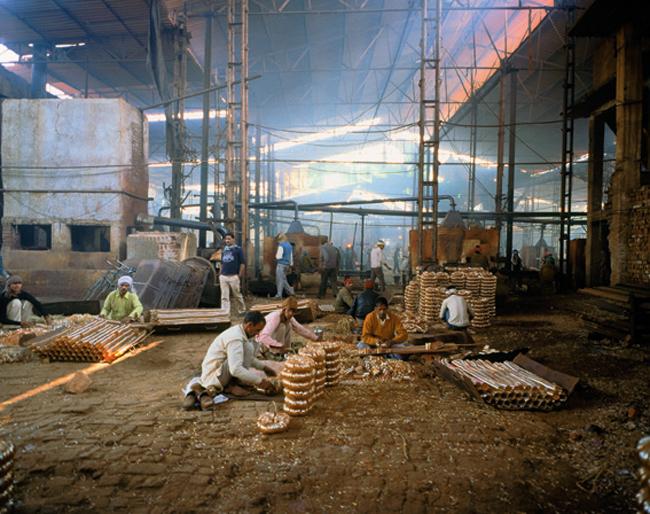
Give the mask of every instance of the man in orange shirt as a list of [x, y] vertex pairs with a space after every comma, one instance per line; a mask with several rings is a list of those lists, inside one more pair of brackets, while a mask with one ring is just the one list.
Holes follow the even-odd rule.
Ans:
[[[403, 342], [407, 340], [408, 335], [399, 317], [388, 309], [388, 303], [385, 298], [381, 297], [376, 299], [374, 311], [367, 315], [364, 321], [362, 333], [361, 342], [356, 346], [360, 349], [366, 349], [374, 347], [404, 347]], [[389, 354], [388, 357], [402, 360], [406, 360], [407, 356], [395, 354]]]

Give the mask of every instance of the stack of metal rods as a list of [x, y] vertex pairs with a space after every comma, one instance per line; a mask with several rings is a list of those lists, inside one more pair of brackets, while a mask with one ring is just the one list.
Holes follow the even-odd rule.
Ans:
[[226, 311], [219, 309], [200, 309], [153, 309], [149, 311], [148, 316], [151, 323], [158, 325], [167, 326], [202, 324], [215, 324], [230, 323], [230, 316]]
[[549, 410], [557, 407], [565, 402], [567, 398], [567, 393], [562, 387], [546, 380], [509, 361], [497, 363], [484, 360], [452, 360], [442, 359], [441, 363], [457, 375], [470, 381], [485, 402], [496, 407], [515, 410], [520, 409]]
[[68, 361], [111, 362], [144, 340], [148, 335], [147, 331], [114, 321], [100, 319], [96, 319], [84, 325], [68, 329], [43, 345], [31, 349], [43, 356], [56, 361]]
[[0, 440], [0, 513], [12, 512], [14, 506], [13, 502], [14, 476], [13, 472], [15, 449], [12, 443], [4, 440]]

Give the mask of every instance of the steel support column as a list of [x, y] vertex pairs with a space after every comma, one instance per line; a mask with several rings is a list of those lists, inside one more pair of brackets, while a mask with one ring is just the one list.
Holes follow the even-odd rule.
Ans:
[[517, 102], [517, 95], [518, 79], [516, 70], [510, 71], [509, 118], [509, 145], [508, 168], [507, 197], [507, 222], [506, 245], [506, 267], [509, 271], [511, 267], [511, 262], [513, 246], [513, 223], [514, 201], [515, 179], [516, 130]]
[[[425, 260], [424, 238], [425, 230], [431, 230], [431, 262], [437, 262], [437, 224], [440, 128], [440, 90], [441, 76], [440, 61], [442, 0], [435, 0], [435, 7], [432, 18], [429, 19], [428, 0], [422, 0], [420, 47], [421, 58], [419, 87], [420, 93], [418, 172], [418, 262], [420, 266]], [[434, 99], [427, 99], [427, 72], [430, 68], [434, 70]], [[428, 58], [429, 23], [433, 25], [433, 56]], [[431, 202], [425, 202], [425, 197], [431, 197]], [[428, 128], [433, 132], [430, 138]]]
[[[563, 89], [563, 110], [561, 179], [560, 202], [560, 210], [562, 214], [571, 212], [572, 204], [573, 162], [574, 120], [571, 111], [575, 101], [575, 38], [568, 34], [575, 21], [575, 11], [574, 0], [567, 0], [567, 17], [565, 51], [565, 63]], [[567, 279], [571, 275], [569, 254], [570, 238], [570, 218], [562, 216], [560, 227], [560, 244], [559, 259], [560, 271]]]
[[[249, 158], [248, 151], [249, 147], [248, 128], [248, 96], [249, 86], [248, 82], [249, 50], [248, 38], [249, 26], [248, 20], [249, 8], [248, 0], [240, 0], [241, 4], [241, 36], [240, 43], [241, 63], [240, 78], [241, 82], [240, 87], [241, 108], [240, 115], [240, 139], [241, 143], [240, 150], [240, 177], [241, 183], [240, 187], [241, 221], [241, 243], [246, 256], [250, 256], [250, 234], [249, 211], [250, 184], [249, 171]], [[247, 273], [250, 267], [248, 265], [246, 269]]]
[[169, 197], [170, 205], [170, 217], [178, 219], [182, 217], [183, 187], [183, 163], [185, 159], [185, 143], [184, 98], [186, 86], [187, 54], [188, 35], [184, 21], [180, 19], [174, 33], [173, 94], [178, 100], [172, 103], [171, 123], [167, 130], [168, 150], [172, 166], [171, 189]]
[[[261, 202], [261, 161], [261, 129], [258, 122], [256, 129], [255, 142], [255, 167], [254, 171], [255, 177], [255, 203], [258, 204]], [[260, 208], [256, 206], [255, 211], [254, 235], [255, 273], [255, 277], [259, 279], [261, 272], [261, 264], [260, 260], [261, 254], [261, 232], [262, 228], [260, 219], [261, 213]]]
[[[199, 217], [200, 221], [206, 222], [208, 218], [208, 188], [209, 166], [209, 148], [210, 126], [210, 92], [206, 92], [203, 96], [201, 155], [200, 190], [200, 210]], [[207, 90], [211, 85], [212, 61], [212, 38], [213, 16], [211, 15], [205, 17], [205, 32], [203, 88]], [[206, 231], [200, 231], [199, 236], [199, 248], [206, 248]]]
[[498, 118], [497, 141], [497, 158], [496, 179], [495, 198], [496, 226], [499, 236], [498, 256], [500, 254], [501, 242], [501, 237], [502, 219], [501, 214], [503, 210], [502, 202], [503, 198], [504, 151], [505, 137], [504, 123], [505, 125], [505, 78], [502, 70], [499, 80], [499, 103]]

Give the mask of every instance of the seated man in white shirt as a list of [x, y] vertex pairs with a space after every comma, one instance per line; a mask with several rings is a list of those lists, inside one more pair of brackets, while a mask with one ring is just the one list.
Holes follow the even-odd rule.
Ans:
[[275, 375], [274, 370], [268, 367], [255, 357], [256, 347], [254, 339], [265, 326], [265, 320], [262, 314], [258, 312], [246, 312], [242, 324], [234, 326], [221, 333], [211, 344], [203, 360], [201, 375], [192, 379], [184, 391], [186, 395], [182, 405], [184, 409], [189, 410], [199, 406], [203, 410], [209, 409], [213, 404], [213, 397], [224, 391], [237, 396], [244, 396], [251, 393], [244, 388], [256, 387], [263, 390], [269, 394], [273, 392], [273, 384], [268, 380], [267, 375]]
[[464, 330], [469, 327], [473, 314], [471, 309], [467, 303], [464, 297], [457, 294], [457, 290], [453, 286], [449, 286], [446, 291], [447, 297], [442, 303], [439, 316], [441, 320], [445, 321], [449, 329], [457, 330]]

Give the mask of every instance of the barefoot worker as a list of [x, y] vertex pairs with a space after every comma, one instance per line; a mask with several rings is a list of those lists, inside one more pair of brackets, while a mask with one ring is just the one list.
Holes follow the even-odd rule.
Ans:
[[273, 353], [279, 353], [283, 354], [289, 351], [291, 347], [291, 334], [294, 332], [303, 337], [312, 341], [317, 341], [319, 338], [316, 333], [300, 324], [295, 318], [295, 314], [298, 309], [298, 302], [294, 296], [285, 299], [280, 310], [273, 311], [265, 317], [266, 324], [257, 337], [257, 341], [263, 346], [262, 351], [270, 350]]
[[275, 375], [274, 371], [255, 357], [256, 346], [253, 338], [264, 328], [265, 322], [263, 315], [258, 312], [247, 312], [244, 316], [243, 323], [232, 327], [221, 333], [211, 344], [203, 360], [201, 376], [193, 378], [184, 390], [186, 395], [182, 407], [188, 410], [194, 408], [198, 405], [204, 411], [213, 405], [213, 397], [222, 392], [226, 392], [243, 396], [254, 386], [271, 394], [273, 389], [272, 383], [268, 380], [267, 375]]

